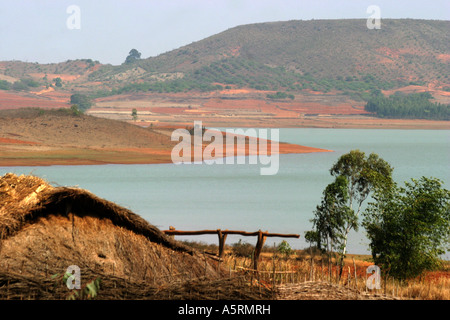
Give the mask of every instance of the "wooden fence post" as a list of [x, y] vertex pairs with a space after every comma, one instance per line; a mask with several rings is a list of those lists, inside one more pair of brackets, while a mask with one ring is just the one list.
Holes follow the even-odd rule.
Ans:
[[284, 234], [263, 232], [260, 230], [256, 232], [250, 232], [234, 230], [220, 230], [222, 229], [210, 230], [186, 231], [176, 230], [174, 227], [170, 226], [169, 230], [162, 231], [173, 238], [176, 235], [196, 235], [213, 234], [217, 234], [219, 239], [219, 258], [223, 258], [225, 247], [225, 242], [228, 234], [237, 234], [245, 236], [257, 236], [258, 238], [253, 257], [253, 265], [255, 270], [257, 270], [259, 257], [261, 253], [264, 243], [267, 237], [281, 237], [298, 238], [301, 236], [297, 234]]
[[216, 231], [218, 232], [219, 242], [219, 258], [222, 258], [224, 254], [225, 242], [227, 237], [227, 233], [221, 233], [223, 232], [219, 229]]
[[259, 257], [263, 246], [266, 239], [266, 237], [260, 229], [258, 232], [258, 238], [257, 243], [256, 245], [253, 260], [254, 258], [254, 269], [257, 270]]

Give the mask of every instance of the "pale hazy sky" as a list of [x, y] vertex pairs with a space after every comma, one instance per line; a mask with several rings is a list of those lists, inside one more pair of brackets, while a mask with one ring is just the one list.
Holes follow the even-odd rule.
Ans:
[[[367, 19], [370, 15], [366, 11], [371, 4], [380, 7], [381, 18], [404, 18], [450, 20], [450, 0], [417, 1], [391, 0], [250, 0], [0, 0], [0, 60], [18, 60], [43, 63], [61, 62], [71, 59], [91, 58], [102, 63], [121, 64], [131, 49], [135, 48], [142, 53], [142, 58], [158, 55], [239, 25], [260, 22], [295, 20], [360, 18]], [[71, 5], [76, 5], [79, 9], [79, 20], [72, 20], [74, 11], [66, 12]], [[79, 29], [68, 29], [67, 24], [68, 19], [72, 22], [79, 21]]]

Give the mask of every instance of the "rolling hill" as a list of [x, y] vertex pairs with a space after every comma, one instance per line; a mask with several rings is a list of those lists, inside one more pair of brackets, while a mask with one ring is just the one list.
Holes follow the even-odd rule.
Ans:
[[[0, 110], [0, 166], [48, 165], [113, 164], [135, 164], [172, 163], [172, 151], [179, 142], [172, 140], [171, 135], [175, 127], [159, 128], [145, 128], [122, 121], [101, 118], [83, 114], [75, 114], [69, 109], [18, 108], [10, 110]], [[329, 150], [280, 142], [278, 153], [288, 153], [330, 152]], [[222, 152], [215, 153], [213, 157], [219, 158], [226, 155], [226, 148]], [[250, 151], [248, 144], [242, 150], [248, 155]], [[194, 159], [194, 148], [190, 148], [192, 159]], [[240, 152], [236, 146], [234, 151], [236, 155]], [[203, 148], [209, 144], [205, 140]], [[205, 160], [209, 156], [204, 154]]]
[[[302, 89], [361, 91], [374, 88], [387, 89], [405, 86], [411, 84], [424, 84], [432, 82], [449, 82], [450, 66], [449, 21], [406, 20], [383, 20], [381, 30], [371, 30], [367, 28], [365, 20], [327, 20], [295, 21], [264, 23], [239, 26], [161, 55], [140, 60], [132, 64], [124, 64], [120, 66], [103, 66], [89, 76], [91, 80], [107, 81], [129, 91], [132, 87], [120, 86], [128, 73], [135, 80], [140, 80], [137, 90], [173, 91], [189, 89], [214, 90], [214, 84], [233, 85], [258, 89], [298, 91]], [[164, 87], [161, 82], [167, 83]]]
[[450, 44], [449, 38], [450, 21], [402, 19], [383, 19], [380, 30], [369, 30], [364, 19], [338, 20], [283, 21], [238, 26], [160, 55], [117, 65], [105, 65], [91, 59], [69, 60], [65, 62], [45, 65], [15, 61], [0, 62], [0, 108], [36, 107], [69, 105], [70, 95], [76, 92], [89, 95], [95, 102], [90, 113], [98, 116], [130, 121], [131, 108], [137, 108], [140, 124], [166, 124], [187, 125], [194, 119], [203, 121], [208, 125], [231, 126], [335, 126], [337, 121], [327, 122], [317, 116], [346, 117], [367, 119], [372, 114], [363, 107], [376, 92], [389, 96], [398, 91], [405, 93], [429, 92], [436, 102], [446, 105], [450, 104]]

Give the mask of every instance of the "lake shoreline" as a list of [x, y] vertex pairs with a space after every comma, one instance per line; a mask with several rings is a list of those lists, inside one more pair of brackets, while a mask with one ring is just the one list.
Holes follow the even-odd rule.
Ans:
[[[107, 150], [99, 149], [81, 149], [75, 148], [73, 149], [68, 149], [52, 150], [51, 154], [35, 151], [21, 151], [15, 155], [10, 152], [7, 156], [3, 155], [0, 160], [0, 167], [30, 167], [45, 166], [64, 165], [68, 166], [79, 165], [95, 165], [118, 164], [130, 165], [137, 164], [169, 164], [173, 163], [171, 157], [171, 150], [159, 150], [144, 148], [111, 149]], [[279, 145], [279, 154], [298, 154], [322, 152], [335, 152], [330, 150], [280, 142]], [[249, 155], [247, 150], [245, 155]], [[237, 150], [234, 154], [237, 155]]]

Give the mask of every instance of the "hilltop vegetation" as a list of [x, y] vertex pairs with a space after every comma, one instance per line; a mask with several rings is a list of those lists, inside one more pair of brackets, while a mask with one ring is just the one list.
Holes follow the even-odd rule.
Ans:
[[[243, 60], [249, 60], [269, 66], [278, 66], [303, 74], [308, 73], [318, 78], [352, 77], [360, 71], [369, 73], [386, 81], [396, 77], [398, 71], [408, 65], [409, 73], [420, 75], [419, 69], [427, 71], [422, 80], [434, 79], [440, 74], [439, 70], [448, 70], [445, 62], [440, 60], [436, 55], [448, 53], [449, 47], [447, 33], [449, 21], [437, 21], [402, 19], [384, 19], [381, 30], [368, 30], [364, 19], [356, 20], [321, 20], [262, 23], [239, 26], [161, 55], [141, 60], [138, 64], [148, 72], [189, 72], [235, 56]], [[380, 65], [390, 65], [390, 70], [381, 70]], [[385, 59], [392, 61], [381, 61]]]
[[84, 73], [91, 68], [101, 63], [98, 61], [94, 61], [91, 59], [80, 59], [78, 60], [67, 60], [66, 62], [45, 64], [33, 63], [18, 61], [7, 61], [2, 63], [3, 74], [13, 77], [18, 78], [24, 78], [32, 74], [40, 73], [45, 74], [60, 74], [79, 75]]
[[[112, 81], [117, 85], [113, 93], [138, 91], [175, 92], [194, 90], [208, 91], [220, 89], [228, 85], [253, 88], [258, 90], [297, 91], [304, 89], [326, 92], [335, 89], [364, 100], [368, 99], [367, 91], [375, 89], [385, 90], [413, 84], [422, 84], [438, 79], [445, 81], [449, 80], [450, 69], [447, 56], [450, 50], [448, 43], [447, 31], [450, 26], [448, 21], [407, 20], [383, 20], [382, 30], [370, 30], [365, 27], [365, 20], [338, 20], [294, 21], [253, 24], [236, 27], [205, 39], [155, 57], [135, 61], [132, 65], [126, 64], [117, 67], [104, 66], [89, 76], [91, 80]], [[141, 68], [146, 71], [139, 76], [139, 81], [124, 84], [119, 81], [114, 80], [116, 75], [131, 68]], [[176, 79], [170, 79], [170, 74], [181, 73]], [[165, 74], [166, 79], [160, 80], [157, 75]]]
[[397, 80], [389, 81], [382, 81], [369, 74], [344, 78], [340, 76], [333, 78], [324, 78], [318, 79], [308, 73], [302, 74], [287, 70], [283, 67], [272, 67], [250, 60], [239, 58], [229, 58], [207, 65], [186, 74], [183, 78], [165, 81], [149, 81], [129, 83], [112, 90], [109, 94], [120, 94], [128, 92], [145, 92], [145, 91], [162, 93], [181, 92], [194, 90], [205, 91], [221, 90], [231, 86], [242, 88], [246, 87], [258, 90], [267, 90], [297, 92], [306, 89], [321, 92], [328, 92], [332, 90], [339, 90], [354, 98], [365, 100], [369, 95], [369, 91], [378, 89], [385, 90], [417, 83]]
[[365, 107], [365, 111], [374, 112], [378, 117], [389, 118], [409, 118], [439, 120], [450, 120], [450, 105], [443, 104], [429, 101], [433, 98], [431, 94], [427, 92], [419, 93], [415, 93], [407, 95], [397, 91], [394, 95], [387, 97], [380, 93], [370, 98]]
[[[299, 125], [297, 120], [316, 115], [368, 115], [368, 111], [377, 116], [387, 118], [415, 118], [448, 120], [445, 109], [450, 100], [450, 49], [448, 33], [450, 21], [441, 21], [402, 19], [383, 19], [381, 30], [368, 30], [365, 19], [289, 21], [242, 25], [154, 57], [142, 58], [138, 47], [131, 49], [121, 66], [105, 65], [91, 59], [83, 59], [43, 65], [18, 61], [0, 62], [0, 90], [16, 91], [10, 95], [3, 91], [9, 102], [1, 101], [3, 106], [14, 107], [23, 105], [20, 99], [27, 99], [26, 106], [33, 107], [55, 101], [70, 106], [69, 97], [74, 94], [86, 95], [101, 114], [110, 115], [120, 107], [128, 115], [133, 108], [153, 114], [149, 121], [159, 121], [168, 114], [185, 117], [188, 122], [193, 114], [218, 119], [214, 114], [219, 114], [227, 121], [238, 116], [247, 124], [249, 113], [255, 120], [264, 117], [290, 119], [289, 125]], [[437, 107], [425, 101], [424, 112], [412, 111], [397, 107], [389, 111], [385, 107], [386, 103], [379, 99], [376, 104], [384, 104], [382, 108], [364, 110], [363, 106], [380, 91], [388, 96], [399, 90], [407, 93], [429, 91], [441, 106]], [[230, 99], [240, 99], [239, 107], [231, 111], [221, 107], [230, 105]], [[164, 105], [177, 107], [168, 110], [154, 107]], [[186, 105], [186, 111], [180, 107], [180, 100]], [[114, 103], [114, 110], [106, 110]], [[39, 98], [32, 103], [30, 97]], [[319, 125], [325, 125], [320, 118]]]

